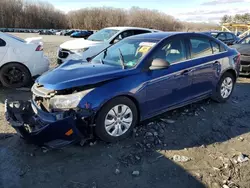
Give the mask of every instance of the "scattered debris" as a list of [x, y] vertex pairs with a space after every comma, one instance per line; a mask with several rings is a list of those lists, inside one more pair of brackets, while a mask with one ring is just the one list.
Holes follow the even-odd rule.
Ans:
[[195, 178], [196, 177], [201, 180], [202, 180], [203, 176], [202, 174], [196, 172], [195, 174]]
[[242, 142], [244, 141], [244, 138], [243, 137], [239, 137], [238, 140]]
[[115, 172], [116, 176], [117, 175], [121, 173], [119, 169], [116, 169]]
[[96, 145], [97, 141], [93, 142], [89, 142], [91, 143], [88, 145], [92, 146]]
[[140, 157], [136, 155], [135, 157], [137, 160], [141, 160], [141, 158]]
[[206, 112], [206, 109], [203, 107], [199, 107], [205, 112]]
[[162, 119], [160, 120], [168, 124], [172, 124], [176, 122], [175, 121], [170, 119]]
[[109, 154], [108, 156], [112, 159], [113, 158], [112, 155]]
[[46, 153], [50, 150], [46, 147], [43, 147], [41, 148], [43, 153]]
[[232, 100], [232, 103], [238, 104], [239, 102], [235, 100]]
[[96, 182], [93, 182], [92, 184], [92, 188], [97, 188], [97, 186]]
[[138, 175], [139, 177], [140, 173], [139, 171], [134, 171], [133, 170], [132, 175], [137, 177]]
[[243, 163], [249, 161], [249, 159], [246, 155], [242, 154], [240, 154], [237, 159], [237, 160], [239, 163]]
[[202, 144], [204, 145], [199, 146], [202, 148], [207, 148], [206, 145]]
[[221, 188], [220, 184], [216, 182], [213, 182], [211, 186], [213, 188]]
[[191, 160], [191, 158], [185, 156], [175, 155], [174, 154], [173, 159], [175, 162], [187, 162]]
[[213, 167], [213, 170], [216, 171], [220, 171], [220, 169], [216, 167]]

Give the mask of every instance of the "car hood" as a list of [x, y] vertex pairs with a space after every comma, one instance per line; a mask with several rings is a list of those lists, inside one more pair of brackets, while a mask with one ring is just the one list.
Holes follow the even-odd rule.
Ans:
[[73, 50], [87, 48], [93, 46], [95, 46], [102, 43], [103, 42], [93, 41], [82, 39], [75, 39], [77, 40], [72, 40], [65, 42], [64, 43], [60, 45], [60, 49], [61, 48], [69, 50]]
[[241, 53], [243, 55], [250, 55], [250, 45], [246, 44], [236, 44], [230, 47], [237, 49], [237, 51]]
[[114, 79], [122, 78], [123, 77], [137, 73], [136, 69], [123, 69], [119, 66], [113, 66], [105, 64], [90, 63], [79, 61], [70, 61], [44, 74], [37, 79], [36, 82], [48, 89], [53, 90], [60, 90], [67, 89], [75, 87], [84, 86], [98, 83]]

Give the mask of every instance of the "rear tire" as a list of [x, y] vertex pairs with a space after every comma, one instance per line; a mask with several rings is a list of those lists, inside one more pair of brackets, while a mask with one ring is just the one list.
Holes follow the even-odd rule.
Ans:
[[225, 72], [227, 73], [224, 73], [217, 85], [215, 93], [213, 95], [212, 99], [216, 101], [217, 102], [221, 103], [225, 103], [231, 96], [234, 89], [235, 84], [236, 80], [235, 76], [229, 72]]
[[16, 63], [10, 63], [3, 66], [0, 71], [0, 80], [3, 85], [4, 86], [10, 88], [17, 88], [27, 86], [32, 80], [31, 75], [28, 69], [24, 66], [20, 64]]
[[113, 99], [103, 106], [97, 115], [96, 122], [95, 132], [98, 137], [103, 140], [107, 142], [115, 142], [124, 139], [130, 135], [133, 129], [137, 122], [138, 118], [138, 114], [136, 105], [129, 98], [125, 97], [118, 97]]

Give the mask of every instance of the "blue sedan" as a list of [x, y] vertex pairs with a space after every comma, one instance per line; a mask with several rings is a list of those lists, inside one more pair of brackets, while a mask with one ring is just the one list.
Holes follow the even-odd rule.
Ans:
[[134, 126], [140, 122], [176, 108], [210, 97], [219, 102], [225, 102], [230, 98], [239, 73], [240, 63], [240, 54], [234, 49], [228, 47], [217, 39], [203, 34], [193, 33], [165, 33], [161, 32], [134, 36], [123, 40], [108, 48], [92, 59], [91, 63], [75, 61], [70, 61], [47, 73], [38, 78], [32, 89], [33, 98], [30, 102], [18, 101], [6, 101], [6, 117], [13, 127], [25, 138], [40, 144], [44, 144], [53, 147], [65, 145], [87, 137], [92, 134], [96, 135], [103, 140], [109, 142], [114, 142], [128, 137], [132, 131]]
[[79, 31], [73, 32], [70, 36], [70, 37], [75, 38], [82, 38], [86, 39], [91, 35], [93, 34], [93, 31], [89, 31], [83, 30], [84, 31]]

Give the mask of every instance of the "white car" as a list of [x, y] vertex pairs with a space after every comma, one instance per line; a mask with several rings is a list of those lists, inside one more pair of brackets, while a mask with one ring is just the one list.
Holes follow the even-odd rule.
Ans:
[[154, 30], [150, 29], [133, 27], [108, 27], [110, 28], [105, 28], [93, 34], [85, 40], [83, 39], [79, 39], [68, 41], [60, 45], [60, 47], [58, 51], [58, 64], [60, 64], [66, 61], [71, 60], [81, 60], [81, 59], [85, 60], [90, 57], [92, 57], [96, 55], [111, 45], [123, 39], [124, 38], [134, 35], [149, 33], [154, 32], [159, 32], [158, 30]]
[[48, 57], [44, 56], [42, 39], [41, 37], [31, 38], [24, 40], [15, 36], [5, 33], [0, 32], [0, 80], [3, 85], [10, 88], [15, 88], [22, 87], [28, 85], [32, 81], [32, 77], [38, 76], [49, 70], [49, 62]]

